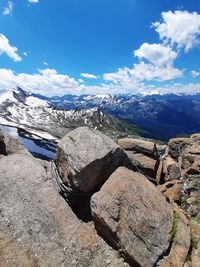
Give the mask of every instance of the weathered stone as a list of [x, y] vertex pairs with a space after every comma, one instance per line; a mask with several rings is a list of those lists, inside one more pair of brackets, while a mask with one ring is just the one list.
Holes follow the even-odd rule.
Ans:
[[160, 184], [163, 178], [163, 162], [162, 159], [159, 163], [158, 168], [156, 174], [156, 183], [159, 184]]
[[156, 148], [156, 144], [150, 141], [146, 141], [141, 139], [125, 138], [121, 139], [119, 139], [118, 142], [119, 146], [120, 146], [126, 150], [144, 154], [148, 155], [152, 157], [158, 157], [157, 149]]
[[169, 156], [164, 160], [163, 165], [163, 171], [165, 175], [165, 181], [168, 181], [178, 179], [181, 177], [181, 170], [179, 165], [174, 159]]
[[139, 173], [134, 172], [123, 167], [120, 167], [112, 174], [102, 187], [100, 191], [92, 196], [91, 201], [92, 214], [95, 226], [100, 234], [110, 243], [116, 248], [120, 249], [125, 258], [134, 266], [139, 266], [150, 267], [154, 266], [159, 259], [168, 249], [171, 237], [172, 223], [173, 218], [172, 214], [172, 210], [170, 206], [166, 201], [164, 197], [154, 185], [146, 179], [146, 177]]
[[0, 153], [1, 154], [5, 155], [18, 154], [30, 154], [24, 145], [22, 144], [16, 139], [4, 132], [0, 130], [0, 140], [1, 146], [3, 153]]
[[184, 264], [186, 260], [190, 246], [190, 232], [189, 221], [181, 210], [177, 208], [175, 208], [176, 216], [174, 223], [174, 227], [173, 231], [174, 236], [173, 237], [172, 244], [169, 255], [162, 260], [159, 265], [159, 267], [183, 267]]
[[164, 145], [156, 144], [156, 147], [158, 154], [160, 157], [164, 155], [166, 151], [167, 145]]
[[124, 151], [113, 141], [106, 136], [99, 132], [95, 130], [85, 127], [80, 127], [68, 133], [59, 143], [57, 151], [56, 160], [59, 172], [62, 178], [64, 183], [74, 189], [86, 192], [91, 191], [97, 186], [101, 185], [111, 174], [116, 169], [120, 166], [124, 165], [125, 162], [128, 157]]
[[6, 146], [4, 140], [5, 139], [4, 136], [3, 132], [2, 132], [0, 128], [0, 155], [6, 155], [7, 154], [6, 151]]
[[164, 183], [166, 184], [160, 185], [159, 184], [158, 189], [163, 193], [167, 200], [171, 203], [176, 202], [176, 203], [180, 203], [181, 198], [182, 194], [181, 192], [181, 188], [180, 184], [177, 183], [177, 180], [173, 180], [171, 181]]
[[[132, 163], [132, 165], [134, 168], [134, 170], [137, 170], [144, 174], [146, 176], [155, 179], [156, 177], [156, 172], [159, 164], [158, 160], [152, 158], [144, 155], [140, 153], [134, 153], [130, 151], [127, 151], [127, 153]], [[138, 168], [135, 168], [136, 167]]]
[[197, 134], [193, 134], [192, 133], [191, 138], [196, 140], [199, 141], [200, 141], [200, 133], [195, 133]]
[[178, 161], [178, 159], [182, 150], [183, 149], [188, 145], [191, 143], [191, 139], [189, 138], [173, 138], [171, 139], [170, 140], [168, 144], [169, 150], [169, 152], [170, 156], [177, 161]]
[[95, 233], [94, 229], [78, 220], [64, 199], [58, 193], [57, 186], [50, 178], [49, 163], [44, 161], [38, 160], [28, 155], [11, 155], [0, 159], [0, 257], [0, 266], [17, 267], [33, 267], [37, 266], [48, 267], [61, 266], [65, 267], [72, 266], [94, 267], [109, 266], [127, 266], [105, 242]]
[[4, 134], [0, 128], [0, 142], [3, 142], [4, 140]]

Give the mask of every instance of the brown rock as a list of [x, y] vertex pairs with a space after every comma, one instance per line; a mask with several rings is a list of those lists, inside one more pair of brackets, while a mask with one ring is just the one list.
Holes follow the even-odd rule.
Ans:
[[125, 258], [134, 266], [139, 266], [150, 267], [154, 266], [161, 256], [167, 251], [171, 237], [172, 223], [172, 211], [170, 206], [166, 201], [163, 195], [158, 191], [154, 185], [145, 178], [142, 174], [131, 171], [123, 167], [119, 167], [109, 178], [102, 187], [100, 191], [92, 196], [91, 201], [91, 208], [95, 226], [100, 234], [110, 243], [116, 248], [120, 249]]
[[147, 141], [140, 139], [126, 138], [122, 138], [124, 139], [119, 139], [118, 142], [119, 146], [120, 146], [126, 150], [131, 151], [133, 151], [139, 153], [145, 154], [152, 157], [158, 157], [156, 146], [156, 144], [150, 141]]
[[[132, 166], [134, 166], [134, 171], [135, 170], [137, 170], [144, 174], [146, 176], [155, 179], [156, 177], [156, 173], [158, 166], [159, 163], [158, 160], [156, 160], [150, 157], [144, 155], [140, 153], [134, 153], [130, 151], [127, 151], [127, 153], [132, 163]], [[135, 167], [136, 165], [137, 167], [136, 169]]]
[[175, 159], [177, 162], [180, 155], [182, 150], [183, 149], [188, 145], [191, 143], [191, 139], [189, 138], [173, 138], [172, 140], [171, 138], [168, 144], [169, 150], [169, 155], [174, 159]]
[[163, 161], [160, 161], [158, 167], [156, 174], [156, 183], [159, 184], [160, 184], [163, 178]]
[[172, 244], [171, 249], [169, 255], [162, 260], [159, 265], [159, 267], [183, 267], [184, 264], [186, 260], [190, 246], [190, 231], [189, 222], [185, 215], [184, 214], [180, 209], [176, 208], [175, 210], [177, 215], [178, 215], [178, 219], [176, 219], [176, 223], [174, 221], [174, 225], [176, 224], [176, 229], [174, 229], [174, 233], [175, 235], [173, 241], [172, 239]]
[[181, 170], [178, 163], [172, 158], [170, 156], [166, 156], [168, 157], [163, 161], [163, 171], [165, 175], [165, 181], [168, 181], [178, 179], [181, 177]]
[[181, 198], [182, 194], [181, 192], [181, 188], [180, 184], [177, 183], [177, 180], [174, 180], [170, 181], [165, 183], [165, 184], [158, 186], [158, 189], [163, 193], [167, 200], [171, 203], [176, 202], [176, 203], [180, 203]]
[[199, 141], [200, 141], [200, 133], [194, 133], [196, 134], [192, 134], [191, 137], [191, 138], [196, 140]]

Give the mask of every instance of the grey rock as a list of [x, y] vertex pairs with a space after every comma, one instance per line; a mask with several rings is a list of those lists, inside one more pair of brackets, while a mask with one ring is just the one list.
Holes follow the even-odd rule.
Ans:
[[19, 154], [30, 154], [24, 145], [22, 144], [16, 139], [12, 137], [6, 133], [4, 131], [0, 130], [0, 154], [4, 155]]
[[6, 146], [4, 140], [5, 139], [4, 134], [1, 130], [0, 128], [0, 155], [6, 155], [7, 154], [6, 151]]
[[42, 161], [25, 154], [18, 154], [0, 158], [0, 257], [0, 265], [16, 267], [39, 266], [45, 267], [64, 266], [92, 267], [111, 266], [106, 262], [112, 262], [112, 266], [128, 266], [116, 254], [96, 233], [94, 229], [88, 225], [81, 222], [75, 215], [64, 199], [59, 195], [57, 187], [50, 177], [50, 166], [48, 162]]
[[166, 201], [164, 197], [151, 182], [148, 181], [142, 174], [134, 172], [123, 167], [119, 167], [109, 178], [102, 187], [100, 191], [92, 196], [91, 203], [92, 214], [95, 226], [100, 234], [115, 248], [120, 250], [126, 259], [134, 266], [138, 266], [151, 267], [155, 265], [163, 254], [165, 254], [169, 246], [171, 238], [172, 223], [173, 219], [172, 210], [170, 206]]
[[179, 155], [180, 157], [181, 152], [184, 148], [186, 146], [189, 144], [190, 144], [191, 140], [190, 138], [174, 138], [170, 139], [170, 140], [168, 144], [169, 150], [169, 154], [174, 160], [178, 161]]
[[111, 174], [114, 171], [120, 166], [124, 165], [128, 157], [124, 151], [113, 141], [106, 136], [99, 132], [95, 130], [85, 127], [80, 127], [68, 133], [60, 142], [59, 141], [56, 158], [56, 161], [60, 176], [62, 177], [64, 183], [69, 186], [73, 189], [82, 191], [86, 192], [91, 191], [97, 186], [102, 184]]

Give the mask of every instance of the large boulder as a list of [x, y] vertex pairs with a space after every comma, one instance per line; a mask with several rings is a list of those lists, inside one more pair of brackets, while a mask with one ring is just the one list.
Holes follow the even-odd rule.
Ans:
[[47, 162], [36, 159], [28, 155], [18, 154], [0, 158], [0, 257], [0, 266], [13, 267], [41, 266], [46, 267], [60, 266], [64, 267], [73, 266], [91, 267], [114, 266], [127, 266], [105, 242], [97, 235], [92, 227], [81, 222], [76, 216], [63, 198], [59, 195], [57, 187], [51, 178], [49, 169], [51, 165]]
[[57, 149], [56, 162], [59, 173], [65, 185], [71, 188], [76, 191], [80, 191], [87, 192], [94, 190], [98, 186], [102, 184], [118, 167], [124, 165], [128, 158], [125, 152], [116, 143], [106, 136], [99, 132], [95, 130], [85, 127], [80, 127], [68, 133], [59, 143]]
[[99, 192], [94, 194], [91, 199], [91, 206], [93, 219], [97, 230], [112, 246], [120, 250], [128, 262], [133, 266], [139, 266], [150, 267], [154, 266], [167, 251], [170, 245], [173, 215], [172, 209], [163, 196], [153, 184], [146, 179], [146, 177], [139, 173], [134, 172], [124, 167], [121, 167], [116, 170], [104, 184]]
[[140, 139], [128, 138], [122, 138], [124, 139], [119, 139], [118, 142], [119, 146], [120, 146], [126, 150], [131, 151], [133, 151], [139, 153], [145, 154], [154, 158], [155, 156], [157, 159], [158, 155], [157, 148], [156, 149], [156, 144], [153, 142]]

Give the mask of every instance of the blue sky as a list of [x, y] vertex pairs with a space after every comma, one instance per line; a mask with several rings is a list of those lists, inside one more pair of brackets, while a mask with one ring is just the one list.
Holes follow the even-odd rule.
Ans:
[[170, 92], [200, 92], [200, 2], [196, 0], [185, 1], [167, 0], [67, 0], [0, 0], [0, 89], [10, 89], [20, 85], [23, 89], [48, 95], [61, 95], [69, 93], [78, 94], [84, 93], [101, 94], [133, 93], [153, 91]]

